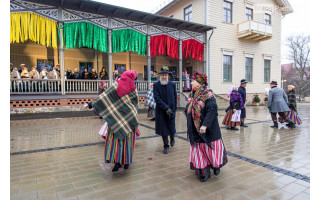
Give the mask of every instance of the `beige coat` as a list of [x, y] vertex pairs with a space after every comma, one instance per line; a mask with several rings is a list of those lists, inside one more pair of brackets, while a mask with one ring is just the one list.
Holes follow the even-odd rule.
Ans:
[[32, 79], [39, 79], [40, 77], [39, 72], [35, 70], [32, 70], [29, 74], [29, 78]]
[[56, 70], [56, 74], [54, 71], [50, 71], [48, 77], [50, 79], [60, 79], [60, 77], [58, 73], [57, 72]]

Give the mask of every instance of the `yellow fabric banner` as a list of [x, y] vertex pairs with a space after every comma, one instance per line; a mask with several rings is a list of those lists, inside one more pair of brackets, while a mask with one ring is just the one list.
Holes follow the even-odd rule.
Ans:
[[21, 13], [10, 13], [10, 43], [17, 43], [24, 42], [30, 40], [39, 44], [49, 47], [57, 48], [57, 22], [54, 21], [30, 12], [25, 12]]

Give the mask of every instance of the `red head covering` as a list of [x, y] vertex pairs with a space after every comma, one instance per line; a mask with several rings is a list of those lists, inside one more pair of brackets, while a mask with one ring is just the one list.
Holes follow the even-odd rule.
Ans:
[[204, 74], [200, 74], [199, 72], [194, 72], [194, 75], [192, 77], [193, 80], [195, 80], [201, 84], [203, 84], [207, 86], [208, 85], [207, 78], [206, 74], [202, 73]]
[[115, 81], [119, 82], [118, 83], [117, 93], [120, 98], [123, 96], [128, 94], [134, 91], [136, 88], [134, 81], [135, 81], [137, 75], [135, 70], [128, 70], [123, 73], [122, 74], [120, 79]]

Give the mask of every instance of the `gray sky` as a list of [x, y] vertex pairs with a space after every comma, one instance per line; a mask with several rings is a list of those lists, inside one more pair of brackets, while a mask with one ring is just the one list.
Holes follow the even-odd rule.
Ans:
[[[282, 20], [282, 30], [281, 55], [282, 59], [281, 60], [281, 65], [290, 62], [286, 59], [287, 57], [288, 48], [285, 46], [285, 42], [286, 38], [292, 34], [304, 33], [305, 35], [310, 34], [310, 13], [309, 5], [311, 0], [288, 0], [294, 10], [294, 12], [285, 16]], [[134, 0], [130, 1], [126, 0], [94, 0], [97, 1], [102, 2], [119, 6], [133, 9], [147, 12], [151, 12], [154, 8], [171, 0]]]

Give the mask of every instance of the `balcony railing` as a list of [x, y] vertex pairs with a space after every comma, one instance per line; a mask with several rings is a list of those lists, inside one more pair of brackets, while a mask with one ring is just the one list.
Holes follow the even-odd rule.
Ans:
[[245, 21], [245, 22], [238, 24], [238, 38], [256, 41], [262, 41], [266, 40], [271, 39], [272, 35], [272, 26], [270, 25], [257, 22], [253, 21]]
[[[61, 80], [46, 79], [10, 79], [10, 94], [62, 94]], [[99, 87], [100, 83], [106, 80], [77, 80], [69, 79], [65, 81], [65, 94], [97, 94]], [[148, 92], [148, 81], [134, 81], [137, 88], [138, 92]], [[179, 81], [172, 81], [176, 83], [176, 88], [178, 92], [180, 83]], [[107, 85], [109, 86], [111, 82], [107, 81]]]

